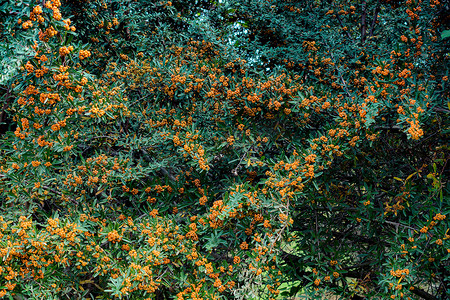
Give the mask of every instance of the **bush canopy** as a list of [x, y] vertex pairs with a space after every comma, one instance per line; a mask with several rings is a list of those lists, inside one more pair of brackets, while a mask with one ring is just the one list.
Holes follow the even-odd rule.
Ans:
[[450, 7], [449, 0], [316, 0], [292, 1], [270, 0], [61, 0], [2, 1], [0, 7], [0, 298], [9, 299], [301, 299], [450, 299], [450, 199], [449, 195], [450, 111], [449, 90]]

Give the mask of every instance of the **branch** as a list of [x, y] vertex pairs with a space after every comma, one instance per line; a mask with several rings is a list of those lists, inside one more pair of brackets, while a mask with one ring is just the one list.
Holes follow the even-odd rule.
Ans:
[[238, 176], [237, 170], [239, 167], [242, 161], [247, 154], [252, 148], [252, 146], [250, 146], [243, 155], [237, 165], [232, 171], [231, 173], [235, 176]]
[[[64, 196], [65, 197], [73, 203], [71, 204], [78, 205], [78, 202], [74, 199], [69, 196], [65, 195], [64, 195], [60, 192], [56, 190], [51, 188], [51, 187], [44, 185], [46, 186], [42, 186], [42, 188], [59, 196], [62, 197]], [[3, 174], [0, 173], [0, 178], [8, 178], [7, 175]]]
[[[339, 25], [340, 23], [342, 30], [345, 26], [344, 27], [343, 23], [338, 13], [337, 12], [336, 17], [339, 22]], [[353, 39], [350, 34], [348, 30], [345, 30], [346, 33], [349, 39], [353, 42]]]
[[103, 35], [102, 38], [107, 44], [109, 49], [112, 50], [117, 57], [120, 57], [119, 53], [116, 50], [113, 46], [111, 40], [107, 38], [107, 37]]
[[371, 238], [363, 236], [358, 235], [353, 232], [344, 233], [336, 232], [331, 232], [331, 233], [333, 237], [340, 240], [347, 239], [351, 241], [363, 243], [365, 243], [369, 245], [378, 245], [389, 246], [389, 244], [383, 240], [376, 238]]
[[[291, 254], [281, 250], [282, 252], [282, 257], [286, 264], [294, 268], [296, 272], [296, 274], [299, 278], [301, 280], [302, 284], [305, 284], [304, 279], [305, 281], [306, 277], [311, 275], [313, 271], [306, 271], [304, 270], [300, 271], [298, 270], [299, 266], [298, 261], [302, 260], [301, 258], [296, 255]], [[356, 294], [355, 294], [350, 297], [345, 299], [354, 300], [362, 300], [366, 298], [364, 298]], [[331, 282], [327, 283], [327, 285], [329, 285], [333, 287], [338, 287], [335, 283]], [[345, 273], [341, 275], [347, 275], [347, 273]]]
[[400, 223], [389, 221], [385, 221], [385, 223], [392, 225], [394, 225], [397, 229], [399, 226], [403, 227], [413, 230], [417, 231], [418, 230], [414, 228]]
[[[170, 180], [176, 182], [174, 181], [178, 181], [177, 180], [165, 167], [161, 166], [159, 171], [165, 176], [169, 178]], [[140, 149], [140, 151], [147, 156], [143, 158], [145, 159], [146, 157], [146, 161], [151, 162], [152, 162], [151, 157], [150, 159], [150, 154], [144, 149]]]
[[445, 108], [434, 107], [433, 110], [439, 112], [441, 112], [450, 113], [450, 110], [444, 109]]
[[391, 126], [374, 126], [373, 129], [378, 130], [402, 130], [402, 127], [398, 125], [393, 125]]
[[6, 98], [1, 110], [0, 121], [0, 122], [4, 122], [6, 119], [6, 111], [10, 105], [12, 100], [13, 100], [13, 97], [11, 96], [9, 86], [6, 90]]
[[69, 196], [65, 195], [64, 195], [60, 192], [51, 188], [52, 187], [47, 186], [43, 186], [44, 189], [48, 191], [52, 192], [61, 197], [65, 197], [69, 200], [70, 200], [72, 204], [77, 205], [78, 205], [78, 202], [76, 200]]
[[423, 290], [419, 289], [415, 287], [412, 288], [411, 292], [420, 297], [426, 300], [437, 300], [439, 299]]
[[163, 167], [162, 168], [161, 166], [160, 171], [172, 181], [176, 181], [178, 180]]
[[366, 18], [367, 12], [366, 7], [367, 3], [368, 2], [364, 1], [362, 3], [362, 7], [361, 24], [361, 43], [363, 44], [365, 43], [366, 33]]
[[378, 0], [377, 4], [372, 21], [369, 35], [370, 35], [371, 38], [373, 35], [374, 27], [376, 23], [379, 11], [380, 11], [380, 0]]
[[[336, 69], [338, 73], [339, 78], [340, 78], [343, 85], [343, 87], [349, 98], [352, 98], [351, 94], [344, 79], [342, 75], [337, 68]], [[330, 55], [333, 61], [334, 61], [334, 57], [331, 51], [330, 50]]]

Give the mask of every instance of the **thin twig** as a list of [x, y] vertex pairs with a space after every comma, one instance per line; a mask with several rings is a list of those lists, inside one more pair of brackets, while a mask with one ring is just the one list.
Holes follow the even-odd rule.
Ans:
[[[341, 24], [342, 30], [345, 26], [344, 27], [343, 23], [338, 13], [336, 15], [337, 21], [338, 19], [340, 26]], [[353, 44], [353, 39], [350, 34], [348, 30], [345, 30], [346, 33], [348, 37], [352, 42]]]
[[245, 153], [244, 153], [236, 167], [233, 169], [231, 173], [235, 176], [238, 176], [237, 170], [239, 167], [242, 161], [247, 154], [252, 148], [252, 146], [250, 146]]
[[449, 110], [442, 108], [434, 107], [433, 110], [436, 111], [441, 112], [450, 113], [450, 110]]
[[417, 229], [413, 227], [410, 227], [410, 226], [395, 222], [389, 221], [385, 221], [385, 223], [387, 223], [391, 225], [393, 225], [398, 229], [399, 226], [407, 228], [413, 230], [417, 231]]
[[[345, 91], [349, 97], [350, 98], [352, 97], [349, 91], [346, 83], [342, 76], [342, 75], [336, 67], [336, 71], [338, 72], [339, 79], [340, 78], [343, 85]], [[326, 44], [330, 53], [331, 58], [333, 62], [335, 61], [333, 53], [328, 44]]]
[[72, 198], [68, 196], [62, 194], [62, 193], [47, 186], [43, 186], [43, 188], [58, 195], [58, 196], [63, 197], [63, 196], [67, 198], [69, 200], [74, 204], [78, 204], [78, 202]]

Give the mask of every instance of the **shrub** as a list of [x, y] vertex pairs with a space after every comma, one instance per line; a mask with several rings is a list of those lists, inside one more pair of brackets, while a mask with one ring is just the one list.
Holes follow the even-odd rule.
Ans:
[[[449, 293], [449, 245], [448, 148], [448, 38], [444, 38], [446, 3], [426, 2], [363, 1], [357, 8], [352, 2], [214, 1], [133, 2], [121, 1], [52, 1], [43, 3], [31, 1], [19, 5], [5, 4], [2, 40], [5, 44], [22, 43], [32, 52], [3, 84], [2, 121], [7, 124], [1, 137], [0, 213], [0, 295], [25, 299], [94, 298], [147, 299], [280, 299], [300, 294], [319, 299], [325, 292], [349, 299], [440, 299]], [[19, 58], [6, 51], [5, 63]]]

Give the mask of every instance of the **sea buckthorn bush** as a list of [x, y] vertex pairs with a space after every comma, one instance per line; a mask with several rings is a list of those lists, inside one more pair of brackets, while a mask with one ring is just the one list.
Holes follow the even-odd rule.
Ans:
[[0, 150], [0, 298], [25, 299], [293, 299], [297, 297], [357, 299], [445, 299], [450, 293], [450, 202], [448, 182], [449, 138], [449, 1], [264, 1], [165, 1], [29, 0], [0, 6], [2, 60]]

